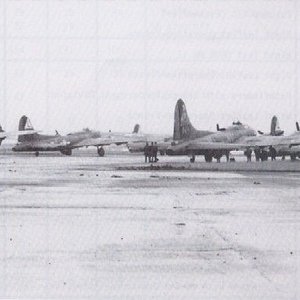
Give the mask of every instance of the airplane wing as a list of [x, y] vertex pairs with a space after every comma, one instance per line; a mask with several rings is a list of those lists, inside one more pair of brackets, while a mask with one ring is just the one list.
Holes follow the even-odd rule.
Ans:
[[249, 142], [242, 144], [241, 143], [242, 148], [267, 148], [272, 146], [273, 147], [281, 147], [281, 146], [285, 147], [289, 147], [296, 146], [300, 145], [300, 138], [280, 137], [273, 137], [275, 138], [266, 141], [254, 142], [249, 143]]
[[246, 141], [238, 143], [232, 143], [212, 142], [208, 142], [194, 141], [189, 143], [186, 147], [187, 150], [226, 150], [230, 151], [237, 150], [245, 150], [249, 148], [255, 149], [256, 148], [263, 148], [276, 147], [280, 147], [284, 146], [287, 147], [300, 146], [300, 137], [295, 138], [283, 137], [284, 138], [277, 137], [273, 137], [275, 138], [265, 140], [257, 141]]
[[105, 146], [114, 144], [117, 145], [126, 144], [131, 141], [131, 139], [124, 137], [112, 137], [91, 138], [83, 140], [77, 143], [72, 145], [72, 148], [77, 148], [93, 146], [99, 147], [100, 146]]
[[200, 142], [195, 141], [190, 143], [186, 146], [186, 150], [229, 150], [227, 151], [239, 150], [244, 145], [238, 144], [229, 143], [215, 142], [204, 142], [198, 141]]

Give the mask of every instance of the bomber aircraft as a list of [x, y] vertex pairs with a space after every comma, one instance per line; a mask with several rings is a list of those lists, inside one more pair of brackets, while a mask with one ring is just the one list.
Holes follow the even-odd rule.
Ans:
[[[93, 131], [89, 129], [85, 129], [81, 131], [68, 134], [64, 136], [60, 135], [56, 130], [56, 135], [43, 135], [36, 133], [18, 137], [18, 144], [11, 149], [16, 152], [35, 152], [36, 156], [38, 156], [39, 152], [50, 151], [58, 151], [65, 155], [72, 156], [72, 150], [77, 148], [93, 146], [97, 147], [98, 155], [102, 157], [106, 154], [103, 146], [114, 144], [119, 145], [126, 144], [131, 140], [135, 140], [135, 135], [138, 133], [139, 125], [135, 125], [133, 133], [101, 133], [97, 131]], [[27, 116], [22, 116], [19, 122], [19, 131], [25, 131], [30, 130], [32, 133], [33, 127]]]
[[190, 122], [184, 102], [180, 98], [177, 102], [175, 109], [174, 140], [178, 142], [173, 143], [167, 150], [167, 155], [190, 155], [190, 162], [195, 162], [196, 155], [203, 155], [206, 162], [211, 162], [214, 157], [219, 162], [222, 156], [225, 155], [229, 161], [229, 154], [231, 150], [235, 150], [236, 146], [233, 144], [238, 142], [245, 137], [250, 136], [256, 136], [256, 131], [246, 125], [244, 125], [240, 122], [234, 122], [229, 128], [220, 128], [217, 126], [217, 132], [203, 131], [196, 130]]
[[167, 149], [167, 155], [190, 155], [190, 162], [195, 162], [195, 155], [204, 155], [206, 162], [211, 162], [214, 157], [219, 162], [222, 156], [226, 155], [228, 162], [230, 151], [239, 150], [245, 150], [249, 149], [254, 150], [257, 160], [267, 160], [270, 155], [271, 149], [276, 151], [275, 156], [284, 156], [289, 155], [293, 161], [297, 156], [300, 157], [300, 128], [298, 123], [296, 123], [297, 128], [297, 132], [288, 136], [284, 136], [284, 131], [280, 130], [278, 119], [275, 115], [271, 122], [271, 131], [268, 135], [258, 130], [259, 135], [257, 135], [255, 130], [239, 122], [234, 122], [229, 128], [221, 128], [217, 124], [217, 132], [209, 133], [202, 137], [195, 137], [195, 130], [188, 118], [185, 106], [182, 100], [178, 100], [175, 111], [175, 115], [177, 110], [183, 116], [174, 128], [174, 141], [177, 135], [182, 138]]

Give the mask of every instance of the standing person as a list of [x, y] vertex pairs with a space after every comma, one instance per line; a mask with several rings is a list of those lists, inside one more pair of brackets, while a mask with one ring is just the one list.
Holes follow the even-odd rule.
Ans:
[[247, 162], [251, 162], [251, 159], [252, 151], [250, 148], [248, 149], [243, 153], [245, 154], [247, 158]]
[[158, 148], [157, 143], [156, 141], [154, 144], [153, 150], [154, 158], [154, 162], [157, 162], [158, 160], [157, 156], [158, 152]]
[[259, 162], [260, 158], [260, 150], [261, 149], [257, 148], [254, 150], [256, 161]]
[[149, 162], [147, 161], [149, 160], [150, 162], [149, 151], [149, 145], [147, 141], [146, 144], [144, 148], [145, 163]]
[[272, 146], [271, 145], [269, 149], [270, 151], [271, 159], [272, 161], [276, 160], [276, 149]]
[[149, 162], [153, 162], [154, 152], [153, 153], [154, 148], [154, 144], [152, 141], [151, 144], [149, 147]]

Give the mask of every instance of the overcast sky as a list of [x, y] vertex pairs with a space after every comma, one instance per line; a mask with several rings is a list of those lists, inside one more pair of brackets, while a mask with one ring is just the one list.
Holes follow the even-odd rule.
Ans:
[[7, 130], [16, 129], [21, 114], [27, 114], [36, 128], [51, 132], [57, 129], [63, 133], [87, 127], [103, 130], [131, 131], [135, 123], [140, 123], [143, 132], [172, 133], [174, 107], [178, 98], [182, 98], [186, 103], [190, 118], [198, 129], [213, 129], [218, 121], [223, 127], [238, 119], [258, 129], [268, 131], [272, 114], [278, 114], [281, 126], [288, 132], [293, 132], [295, 119], [300, 116], [299, 92], [300, 84], [299, 54], [300, 16], [300, 2], [284, 0], [252, 0], [166, 1], [38, 0], [0, 0], [0, 121]]

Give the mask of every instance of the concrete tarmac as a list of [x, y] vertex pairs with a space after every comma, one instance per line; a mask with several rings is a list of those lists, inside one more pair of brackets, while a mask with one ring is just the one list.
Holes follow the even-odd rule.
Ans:
[[[123, 299], [298, 299], [300, 295], [299, 231], [300, 227], [299, 208], [300, 178], [297, 172], [280, 172], [249, 170], [228, 169], [224, 172], [216, 172], [207, 168], [199, 171], [206, 163], [198, 162], [188, 169], [189, 163], [180, 158], [177, 163], [175, 158], [162, 157], [158, 170], [143, 170], [143, 156], [115, 155], [100, 158], [95, 155], [67, 157], [48, 154], [37, 158], [31, 155], [0, 156], [0, 298], [32, 298]], [[219, 164], [219, 168], [249, 164], [242, 162], [227, 164]], [[286, 167], [290, 162], [274, 162]], [[217, 168], [215, 162], [211, 168]]]

